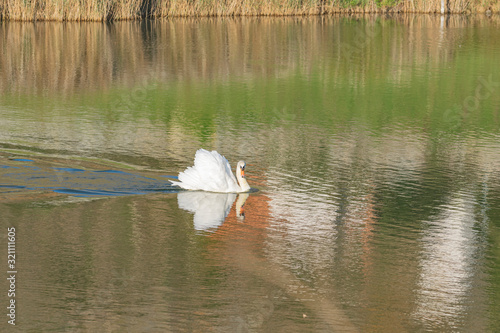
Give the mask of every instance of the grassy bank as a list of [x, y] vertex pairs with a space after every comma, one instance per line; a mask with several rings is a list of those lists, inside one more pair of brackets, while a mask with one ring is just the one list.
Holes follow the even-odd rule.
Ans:
[[500, 11], [500, 0], [0, 0], [0, 20], [15, 20], [28, 21], [43, 20], [66, 21], [102, 21], [136, 19], [147, 17], [159, 18], [164, 17], [187, 16], [252, 16], [263, 15], [267, 16], [300, 15], [315, 15], [341, 13], [378, 13], [382, 12], [431, 13], [439, 13], [443, 11], [449, 13], [494, 13]]

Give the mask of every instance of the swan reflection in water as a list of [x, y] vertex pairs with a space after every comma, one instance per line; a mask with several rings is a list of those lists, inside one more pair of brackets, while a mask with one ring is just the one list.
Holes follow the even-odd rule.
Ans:
[[244, 218], [244, 205], [250, 193], [242, 193], [238, 194], [234, 193], [215, 193], [200, 191], [185, 191], [178, 193], [178, 207], [194, 214], [194, 229], [202, 231], [217, 228], [222, 225], [229, 214], [235, 200], [237, 197], [235, 208], [237, 217], [241, 222]]

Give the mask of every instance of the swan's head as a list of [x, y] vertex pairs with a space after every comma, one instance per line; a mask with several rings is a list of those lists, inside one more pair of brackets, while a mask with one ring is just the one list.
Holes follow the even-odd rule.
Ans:
[[241, 175], [242, 178], [245, 178], [245, 173], [244, 173], [246, 165], [247, 164], [243, 161], [239, 161], [237, 164], [237, 173]]
[[236, 177], [238, 181], [241, 191], [239, 192], [247, 192], [250, 190], [250, 186], [245, 178], [245, 171], [246, 163], [243, 161], [239, 161], [237, 165], [236, 173]]

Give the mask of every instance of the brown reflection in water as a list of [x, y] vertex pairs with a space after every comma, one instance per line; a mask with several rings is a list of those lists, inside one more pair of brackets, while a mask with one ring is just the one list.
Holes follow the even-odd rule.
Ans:
[[2, 203], [0, 209], [10, 224], [16, 225], [18, 232], [19, 271], [23, 277], [19, 282], [18, 300], [22, 305], [19, 310], [26, 319], [21, 324], [25, 329], [48, 330], [71, 330], [100, 331], [104, 328], [111, 331], [127, 328], [148, 327], [152, 322], [157, 329], [167, 327], [169, 314], [160, 304], [164, 305], [161, 295], [150, 290], [151, 286], [162, 285], [158, 282], [168, 270], [168, 243], [172, 235], [165, 226], [183, 222], [165, 213], [165, 209], [175, 209], [175, 200], [165, 200], [155, 196], [151, 198], [141, 197], [131, 197], [100, 199], [81, 199], [68, 197], [52, 201], [33, 201], [30, 197], [26, 203], [8, 204]]
[[[269, 222], [272, 218], [269, 205], [270, 197], [261, 193], [256, 195], [250, 195], [245, 204], [245, 216], [244, 220], [239, 217], [237, 212], [233, 209], [226, 219], [225, 223], [210, 237], [219, 240], [213, 247], [208, 248], [209, 256], [230, 265], [245, 275], [256, 278], [264, 284], [276, 288], [281, 291], [268, 291], [263, 293], [264, 300], [260, 300], [261, 305], [241, 316], [240, 329], [259, 329], [272, 327], [273, 321], [269, 319], [284, 297], [292, 300], [304, 306], [304, 313], [291, 310], [285, 314], [280, 325], [292, 325], [289, 320], [294, 321], [294, 330], [302, 326], [307, 327], [307, 317], [316, 318], [335, 331], [356, 332], [356, 328], [337, 302], [330, 295], [327, 300], [315, 289], [310, 287], [283, 267], [267, 260], [262, 252], [265, 247]], [[255, 295], [247, 295], [243, 292], [237, 297], [240, 303], [255, 302]]]
[[2, 226], [16, 225], [18, 238], [17, 250], [20, 255], [18, 271], [23, 273], [18, 285], [19, 312], [26, 318], [23, 322], [24, 329], [88, 331], [105, 330], [113, 331], [126, 329], [206, 332], [218, 327], [224, 330], [290, 326], [308, 329], [322, 323], [333, 329], [355, 331], [353, 325], [332, 299], [325, 300], [285, 269], [267, 261], [263, 253], [269, 216], [268, 197], [261, 193], [249, 197], [245, 205], [246, 218], [243, 223], [233, 210], [222, 227], [209, 237], [197, 234], [193, 229], [192, 215], [177, 208], [176, 195], [154, 195], [96, 199], [58, 196], [54, 198], [26, 196], [25, 201], [17, 200], [0, 204]]
[[[65, 23], [47, 22], [39, 23], [1, 22], [0, 27], [0, 94], [17, 93], [25, 94], [44, 93], [74, 94], [83, 90], [107, 90], [113, 85], [130, 87], [149, 79], [166, 82], [201, 80], [226, 80], [230, 77], [289, 76], [299, 70], [306, 74], [319, 65], [322, 70], [337, 74], [326, 79], [345, 79], [345, 75], [360, 82], [366, 80], [367, 74], [375, 68], [389, 78], [400, 81], [405, 79], [405, 66], [430, 61], [447, 62], [454, 58], [460, 44], [466, 43], [470, 37], [468, 27], [492, 26], [499, 23], [500, 18], [494, 16], [486, 21], [481, 17], [448, 16], [445, 20], [437, 16], [419, 15], [403, 15], [386, 18], [377, 16], [283, 18], [233, 18], [175, 19], [160, 21], [101, 23]], [[366, 66], [351, 66], [345, 57], [352, 54], [363, 57]], [[393, 22], [405, 28], [388, 35], [382, 27]], [[358, 29], [343, 29], [342, 23], [349, 20], [362, 22]], [[325, 62], [325, 54], [332, 60]]]
[[223, 225], [218, 228], [210, 237], [219, 240], [225, 240], [229, 239], [236, 240], [243, 238], [251, 243], [262, 243], [265, 238], [266, 233], [266, 229], [268, 226], [270, 216], [268, 203], [269, 199], [265, 194], [259, 194], [257, 195], [249, 195], [244, 204], [244, 217], [238, 216], [240, 212], [236, 212], [236, 201], [233, 206]]

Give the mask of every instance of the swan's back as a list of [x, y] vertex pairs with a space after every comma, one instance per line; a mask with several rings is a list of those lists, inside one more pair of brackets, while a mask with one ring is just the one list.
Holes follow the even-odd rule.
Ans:
[[210, 152], [204, 149], [199, 149], [195, 155], [194, 166], [188, 168], [179, 174], [179, 182], [172, 182], [175, 184], [185, 189], [194, 190], [201, 190], [215, 192], [236, 192], [241, 191], [236, 179], [231, 170], [230, 165], [226, 158], [215, 151]]

